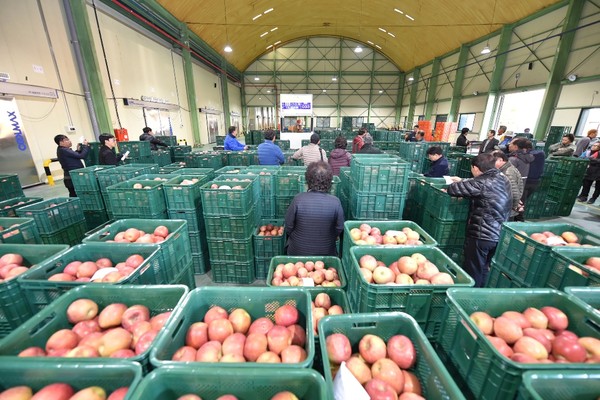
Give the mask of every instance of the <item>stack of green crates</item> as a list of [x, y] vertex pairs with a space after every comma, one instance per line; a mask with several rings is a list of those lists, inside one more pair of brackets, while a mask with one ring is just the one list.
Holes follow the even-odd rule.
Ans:
[[[115, 219], [132, 218], [144, 218], [155, 219], [160, 218], [164, 219], [167, 218], [167, 211], [163, 185], [163, 181], [151, 180], [128, 180], [108, 187], [106, 189], [112, 214]], [[135, 185], [143, 185], [137, 189]]]
[[448, 159], [456, 160], [455, 175], [462, 178], [472, 178], [473, 176], [471, 172], [471, 160], [476, 156], [472, 154], [468, 154], [457, 152], [452, 152], [448, 154]]
[[192, 147], [183, 145], [184, 146], [174, 146], [170, 147], [171, 155], [171, 160], [174, 162], [180, 161], [184, 161], [184, 157], [187, 153], [191, 153], [192, 151]]
[[168, 145], [169, 146], [176, 146], [178, 145], [178, 141], [176, 136], [174, 135], [171, 135], [167, 136], [155, 136], [155, 138]]
[[274, 143], [277, 145], [282, 149], [280, 150], [289, 150], [290, 148], [290, 140], [278, 140]]
[[[254, 257], [252, 234], [256, 224], [257, 207], [256, 188], [260, 189], [260, 184], [256, 176], [254, 180], [234, 182], [216, 179], [205, 184], [201, 188], [202, 203], [212, 274], [212, 281], [219, 283], [231, 283], [246, 284], [251, 283], [255, 280]], [[223, 186], [227, 186], [231, 189], [218, 189]], [[241, 189], [232, 189], [238, 185]], [[215, 184], [218, 188], [213, 188]]]
[[254, 160], [257, 156], [257, 152], [253, 150], [245, 150], [243, 151], [226, 151], [222, 152], [226, 155], [226, 161], [227, 159], [226, 165], [231, 166], [246, 166], [259, 164]]
[[166, 165], [171, 164], [171, 158], [170, 151], [160, 150], [160, 149], [155, 151], [151, 151], [151, 157], [152, 163], [157, 164], [162, 167]]
[[80, 199], [67, 197], [67, 198], [58, 197], [39, 202], [17, 209], [17, 216], [25, 218], [33, 218], [40, 234], [41, 242], [45, 244], [63, 244], [74, 245], [80, 242], [84, 236], [87, 229], [86, 221]]
[[275, 218], [276, 214], [275, 204], [276, 206], [276, 191], [275, 187], [276, 177], [281, 167], [277, 166], [250, 166], [244, 171], [247, 173], [252, 173], [257, 175], [260, 183], [260, 196], [259, 205], [261, 218]]
[[284, 226], [284, 219], [274, 219], [264, 218], [259, 220], [259, 222], [253, 232], [253, 239], [255, 259], [255, 264], [256, 278], [262, 280], [266, 279], [269, 272], [269, 266], [272, 258], [284, 254], [285, 233], [279, 236], [275, 235], [260, 235], [260, 226], [275, 227], [279, 227]]
[[282, 166], [275, 178], [275, 218], [284, 218], [290, 204], [296, 194], [300, 193], [300, 182], [298, 178], [306, 173], [306, 167], [302, 166]]
[[553, 177], [559, 163], [559, 159], [546, 159], [544, 165], [544, 171], [539, 185], [534, 193], [528, 198], [525, 210], [525, 217], [527, 220], [532, 219], [537, 219], [545, 217], [551, 217], [556, 215], [558, 205], [556, 201], [550, 199], [548, 195], [549, 190], [552, 185]]
[[178, 171], [186, 167], [186, 163], [176, 162], [178, 163], [173, 163], [160, 167], [158, 172], [159, 174], [163, 174], [180, 173], [176, 171]]
[[210, 151], [206, 152], [194, 152], [186, 153], [183, 160], [186, 167], [197, 168], [211, 168], [216, 170], [223, 167], [223, 162], [221, 154], [217, 152]]
[[99, 164], [99, 152], [101, 145], [102, 147], [101, 143], [97, 142], [88, 142], [90, 149], [85, 159], [84, 158], [85, 164], [87, 167], [97, 165]]
[[24, 194], [20, 182], [19, 178], [17, 174], [12, 174], [8, 175], [0, 175], [0, 201], [2, 201], [18, 197], [24, 197]]
[[350, 167], [341, 167], [339, 176], [340, 180], [338, 195], [344, 211], [344, 215], [346, 220], [350, 219], [350, 191], [351, 187], [350, 176]]
[[429, 142], [424, 141], [420, 142], [399, 142], [399, 156], [410, 164], [410, 170], [414, 172], [421, 173], [428, 172], [430, 165], [426, 152], [432, 146], [438, 146], [442, 148], [443, 154], [448, 154], [448, 151], [450, 144], [446, 142]]
[[561, 216], [569, 216], [572, 210], [573, 206], [580, 191], [582, 182], [589, 163], [589, 159], [582, 159], [574, 157], [560, 157], [559, 162], [552, 177], [552, 181], [548, 193], [548, 199], [557, 203], [556, 215]]
[[18, 208], [38, 202], [42, 201], [44, 198], [36, 197], [26, 197], [15, 197], [11, 199], [0, 201], [0, 217], [17, 217], [16, 211]]
[[571, 132], [572, 127], [568, 126], [551, 126], [548, 133], [545, 138], [544, 153], [548, 156], [549, 147], [553, 144], [560, 142], [561, 138], [565, 135]]
[[216, 145], [218, 146], [222, 146], [224, 145], [224, 141], [226, 136], [220, 136], [218, 135], [214, 138], [216, 138]]
[[127, 164], [148, 163], [152, 163], [151, 144], [149, 141], [123, 141], [118, 143], [119, 152], [122, 153], [129, 151], [129, 154], [125, 161]]
[[402, 218], [408, 187], [408, 180], [410, 169], [410, 165], [400, 158], [388, 155], [377, 155], [373, 157], [354, 157], [351, 163], [351, 169], [350, 178], [352, 187], [350, 191], [350, 212], [353, 219], [397, 220]]
[[283, 152], [286, 162], [285, 161], [285, 166], [303, 166], [303, 160], [301, 159], [296, 160], [292, 159], [292, 155], [297, 151], [295, 150], [283, 150]]
[[84, 168], [77, 169], [70, 172], [74, 187], [82, 206], [87, 225], [87, 229], [90, 230], [105, 222], [109, 219], [104, 199], [101, 192], [96, 172], [114, 168], [114, 166], [102, 165], [97, 165]]

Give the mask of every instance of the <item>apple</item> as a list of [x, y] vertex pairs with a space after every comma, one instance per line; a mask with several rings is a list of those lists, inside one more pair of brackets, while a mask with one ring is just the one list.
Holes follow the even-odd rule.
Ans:
[[46, 352], [42, 348], [38, 347], [28, 347], [20, 352], [18, 355], [20, 357], [44, 357], [46, 356]]
[[169, 235], [169, 231], [167, 227], [163, 225], [159, 225], [161, 226], [156, 227], [153, 233], [154, 235], [159, 236], [165, 238]]
[[134, 325], [141, 321], [150, 321], [150, 313], [149, 308], [143, 305], [138, 304], [130, 307], [125, 310], [122, 315], [121, 322], [122, 327], [131, 332]]
[[281, 363], [299, 363], [303, 361], [307, 358], [307, 354], [304, 348], [293, 344], [289, 346], [282, 350], [281, 355]]
[[549, 306], [545, 306], [540, 309], [543, 314], [547, 317], [548, 321], [548, 328], [554, 330], [561, 331], [567, 329], [568, 325], [568, 318], [564, 312], [559, 309], [555, 307]]
[[269, 331], [274, 325], [274, 323], [269, 319], [265, 317], [261, 317], [253, 321], [248, 330], [248, 334], [253, 333], [261, 333], [265, 335], [269, 332]]
[[359, 352], [361, 356], [367, 363], [371, 364], [375, 363], [378, 359], [385, 358], [387, 353], [386, 343], [378, 336], [371, 334], [367, 334], [360, 340], [359, 345]]
[[543, 332], [542, 330], [534, 328], [525, 328], [523, 331], [524, 337], [530, 337], [534, 339], [543, 345], [549, 355], [550, 351], [551, 353], [552, 346], [551, 342], [546, 336]]
[[268, 347], [269, 351], [276, 353], [278, 355], [287, 347], [291, 345], [292, 341], [292, 334], [286, 327], [279, 325], [274, 325], [267, 334]]
[[201, 346], [198, 350], [196, 354], [196, 361], [201, 362], [218, 362], [222, 356], [222, 346], [220, 342], [216, 341], [209, 341]]
[[394, 388], [386, 382], [382, 380], [373, 378], [366, 383], [364, 387], [371, 400], [398, 400], [398, 395]]
[[411, 275], [417, 272], [418, 264], [414, 257], [403, 256], [398, 259], [397, 263], [399, 271], [404, 274]]
[[281, 363], [281, 359], [277, 353], [271, 351], [267, 351], [259, 356], [256, 361], [258, 363]]
[[208, 324], [212, 321], [218, 319], [228, 319], [228, 312], [223, 308], [219, 306], [214, 306], [207, 311], [204, 317], [204, 321]]
[[296, 307], [291, 305], [287, 304], [278, 308], [275, 312], [274, 317], [276, 325], [281, 325], [286, 327], [297, 323], [299, 319], [299, 313]]
[[81, 390], [74, 394], [69, 400], [106, 400], [106, 393], [104, 389], [98, 386], [93, 386]]
[[23, 257], [19, 254], [15, 253], [9, 253], [2, 255], [0, 258], [0, 267], [6, 265], [11, 264], [22, 265], [23, 261]]
[[514, 352], [513, 351], [513, 350], [502, 338], [494, 336], [486, 335], [486, 337], [499, 352], [503, 355], [508, 358], [510, 358]]
[[438, 285], [453, 285], [454, 281], [452, 277], [449, 273], [443, 272], [439, 272], [431, 276], [430, 280], [431, 284]]
[[31, 399], [32, 400], [69, 400], [73, 396], [74, 392], [73, 388], [68, 384], [64, 383], [54, 383], [45, 386], [35, 393]]
[[331, 306], [331, 299], [330, 297], [327, 293], [323, 292], [318, 294], [315, 298], [314, 303], [316, 307], [322, 307], [328, 310]]
[[582, 337], [578, 339], [579, 344], [585, 348], [589, 358], [593, 357], [600, 358], [600, 339], [595, 338], [591, 337]]
[[228, 319], [216, 319], [208, 323], [208, 337], [210, 341], [215, 340], [223, 343], [226, 338], [230, 335], [234, 333], [233, 325], [231, 323]]
[[99, 326], [104, 329], [114, 327], [121, 325], [123, 315], [128, 308], [126, 304], [120, 303], [112, 303], [107, 306], [100, 312], [98, 320]]
[[527, 336], [523, 336], [514, 343], [513, 348], [514, 353], [523, 353], [528, 355], [538, 360], [544, 359], [548, 358], [548, 352], [542, 343], [538, 341], [532, 337]]
[[231, 354], [235, 354], [243, 357], [244, 350], [246, 338], [244, 334], [238, 332], [232, 334], [225, 339], [222, 344], [222, 351], [223, 355]]
[[404, 376], [399, 366], [395, 362], [388, 358], [383, 358], [378, 360], [372, 365], [371, 370], [373, 379], [379, 379], [388, 383], [397, 393], [401, 393], [403, 389], [404, 385]]
[[65, 357], [70, 358], [95, 358], [100, 356], [100, 355], [97, 349], [91, 346], [87, 345], [79, 345], [66, 353]]
[[93, 332], [100, 332], [101, 329], [98, 323], [98, 318], [93, 318], [95, 319], [85, 321], [81, 321], [77, 323], [73, 326], [72, 331], [76, 333], [81, 339]]
[[359, 263], [360, 268], [365, 268], [369, 270], [369, 271], [373, 271], [377, 266], [377, 260], [371, 255], [364, 255], [360, 258]]
[[578, 340], [575, 340], [567, 336], [562, 335], [558, 335], [554, 340], [552, 344], [552, 355], [557, 359], [563, 359], [569, 361], [569, 362], [580, 363], [585, 361], [587, 357], [587, 353], [585, 348], [580, 344]]
[[416, 360], [416, 351], [412, 342], [406, 335], [395, 335], [388, 340], [387, 347], [387, 357], [396, 363], [401, 369], [410, 369], [414, 364]]
[[412, 393], [416, 394], [420, 396], [422, 394], [422, 390], [420, 382], [416, 375], [413, 373], [405, 370], [401, 370], [404, 376], [404, 384], [403, 393]]
[[496, 336], [501, 338], [508, 344], [514, 344], [517, 340], [523, 336], [522, 328], [518, 324], [512, 320], [506, 317], [501, 316], [496, 318], [494, 322], [494, 331]]
[[77, 324], [78, 322], [91, 320], [95, 318], [98, 313], [98, 306], [96, 302], [90, 299], [77, 299], [69, 305], [66, 312], [68, 320], [73, 324]]
[[186, 346], [190, 346], [196, 349], [198, 349], [205, 343], [209, 341], [208, 336], [208, 325], [204, 322], [197, 322], [190, 325], [187, 330], [185, 342]]
[[61, 329], [56, 332], [50, 336], [46, 342], [45, 348], [46, 352], [49, 352], [59, 350], [70, 350], [76, 347], [79, 342], [79, 337], [76, 333], [69, 329]]
[[107, 400], [124, 400], [126, 396], [129, 389], [128, 387], [120, 387], [111, 393]]
[[372, 375], [370, 367], [367, 364], [360, 356], [356, 355], [352, 355], [346, 362], [346, 366], [357, 380], [363, 385], [372, 378]]
[[150, 322], [152, 329], [158, 331], [163, 328], [163, 327], [166, 323], [171, 315], [172, 311], [168, 311], [156, 315], [150, 319]]
[[302, 347], [304, 347], [304, 346], [306, 342], [306, 336], [305, 329], [301, 326], [297, 324], [295, 324], [287, 327], [287, 329], [291, 331], [292, 337], [292, 344], [294, 345], [298, 345]]
[[373, 271], [372, 275], [373, 279], [376, 284], [386, 284], [394, 282], [395, 278], [394, 274], [391, 269], [385, 266], [377, 266]]
[[124, 329], [119, 327], [112, 329], [105, 332], [100, 340], [100, 345], [98, 351], [102, 357], [108, 357], [117, 350], [126, 349], [130, 348], [132, 341], [132, 337], [131, 333]]
[[32, 398], [33, 394], [32, 389], [27, 386], [14, 386], [16, 387], [9, 388], [5, 390], [0, 393], [0, 400], [13, 400], [11, 399], [19, 400], [23, 399], [24, 400], [28, 400]]
[[494, 319], [487, 313], [482, 311], [477, 311], [470, 314], [470, 318], [482, 332], [486, 335], [491, 335], [493, 332]]
[[283, 391], [276, 394], [272, 397], [271, 398], [270, 400], [299, 400], [297, 396], [291, 392], [287, 391]]
[[548, 319], [544, 313], [538, 309], [534, 307], [529, 307], [523, 311], [523, 315], [530, 323], [532, 328], [541, 329], [546, 329], [548, 325]]
[[194, 348], [190, 346], [182, 346], [174, 353], [171, 359], [174, 361], [185, 362], [192, 362], [196, 360], [196, 357], [197, 349]]
[[336, 364], [341, 364], [341, 362], [346, 361], [351, 357], [352, 353], [352, 348], [348, 337], [341, 333], [336, 333], [329, 335], [326, 339], [326, 346], [328, 357], [330, 361]]
[[246, 360], [253, 362], [257, 360], [260, 355], [267, 352], [268, 346], [268, 342], [266, 334], [255, 332], [257, 333], [249, 333], [244, 344], [243, 354]]

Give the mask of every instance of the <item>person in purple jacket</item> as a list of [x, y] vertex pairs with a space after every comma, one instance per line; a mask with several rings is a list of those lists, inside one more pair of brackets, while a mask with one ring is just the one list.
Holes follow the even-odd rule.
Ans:
[[352, 156], [346, 149], [347, 147], [347, 139], [343, 136], [338, 136], [334, 142], [334, 150], [331, 151], [328, 161], [331, 166], [334, 175], [339, 176], [341, 167], [349, 167]]

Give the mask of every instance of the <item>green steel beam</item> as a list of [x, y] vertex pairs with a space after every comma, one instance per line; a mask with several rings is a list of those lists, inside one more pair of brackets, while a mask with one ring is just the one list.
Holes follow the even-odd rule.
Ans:
[[561, 80], [563, 79], [569, 57], [570, 50], [576, 33], [575, 28], [577, 28], [586, 0], [571, 0], [568, 8], [567, 13], [563, 27], [563, 33], [559, 42], [549, 78], [547, 83], [542, 105], [535, 130], [535, 139], [542, 139], [549, 128], [558, 100], [561, 88]]
[[370, 122], [371, 111], [372, 107], [372, 103], [373, 89], [374, 85], [373, 85], [375, 77], [374, 75], [375, 65], [376, 52], [374, 51], [371, 53], [373, 54], [372, 61], [370, 81], [370, 86], [368, 102], [367, 123]]
[[429, 79], [429, 86], [427, 95], [426, 99], [425, 114], [425, 120], [430, 120], [432, 115], [433, 105], [434, 105], [437, 88], [438, 77], [441, 59], [435, 58], [433, 61], [431, 76]]
[[[183, 65], [185, 84], [190, 115], [190, 120], [193, 142], [193, 147], [202, 145], [199, 124], [199, 111], [196, 102], [196, 95], [193, 70], [193, 64], [190, 49], [184, 47], [182, 50]], [[184, 23], [180, 23], [180, 34], [185, 45], [187, 45], [189, 38], [189, 31]]]
[[83, 66], [89, 85], [91, 101], [100, 132], [112, 132], [113, 128], [106, 95], [104, 89], [101, 72], [99, 68], [100, 64], [96, 55], [94, 41], [89, 21], [86, 2], [75, 0], [69, 0], [70, 7], [73, 14], [73, 20], [76, 32], [76, 38], [71, 38], [74, 46], [79, 46], [83, 60]]
[[[338, 90], [337, 109], [337, 126], [341, 129], [342, 118], [341, 111], [341, 75], [340, 73], [337, 77]], [[343, 43], [341, 39], [338, 41], [339, 45], [338, 69], [341, 73], [342, 60], [342, 57]]]
[[465, 65], [468, 57], [469, 49], [466, 45], [462, 45], [460, 49], [453, 89], [453, 93], [451, 102], [450, 106], [450, 110], [447, 117], [447, 122], [454, 122], [457, 118], [462, 93], [462, 89], [465, 71]]
[[[241, 97], [242, 119], [242, 127], [245, 133], [249, 131], [248, 118], [249, 111], [246, 102], [245, 84], [246, 78], [245, 74], [242, 74], [241, 85]], [[277, 87], [275, 87], [275, 97], [277, 94]], [[276, 121], [276, 126], [280, 122]]]
[[506, 24], [501, 30], [500, 39], [498, 45], [495, 65], [489, 87], [489, 93], [494, 94], [500, 91], [502, 82], [502, 77], [504, 73], [512, 36], [513, 26], [512, 24]]
[[406, 75], [404, 73], [400, 73], [399, 76], [398, 89], [396, 103], [396, 112], [395, 121], [397, 126], [400, 126], [401, 110], [403, 106], [403, 95], [405, 84], [406, 79]]
[[412, 71], [412, 75], [413, 79], [411, 86], [411, 90], [409, 108], [408, 116], [407, 120], [414, 126], [414, 113], [416, 104], [417, 94], [418, 83], [420, 78], [420, 68], [418, 67]]
[[225, 125], [226, 130], [231, 124], [231, 117], [229, 104], [228, 85], [228, 81], [226, 72], [227, 70], [227, 64], [223, 63], [222, 67], [224, 72], [220, 74], [221, 80], [221, 91], [222, 95], [224, 119]]

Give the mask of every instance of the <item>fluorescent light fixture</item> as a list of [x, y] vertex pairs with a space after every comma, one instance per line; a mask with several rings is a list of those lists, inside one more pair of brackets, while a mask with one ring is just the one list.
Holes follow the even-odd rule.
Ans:
[[491, 51], [488, 45], [487, 45], [481, 50], [480, 54], [489, 54]]
[[414, 81], [414, 77], [412, 76], [411, 75], [408, 79], [408, 81]]
[[260, 35], [261, 38], [267, 35], [269, 32], [267, 31], [268, 32], [264, 32], [264, 33]]
[[322, 92], [325, 93], [326, 93], [326, 89], [323, 89]]
[[367, 41], [368, 44], [373, 45], [374, 45], [374, 43], [370, 41]]
[[271, 93], [271, 90], [267, 90], [267, 93]]
[[232, 48], [228, 45], [226, 45], [224, 49], [224, 51], [228, 53], [232, 52]]
[[363, 51], [362, 46], [361, 48], [358, 44], [357, 46], [354, 50], [355, 53], [361, 53]]
[[258, 81], [261, 79], [258, 77], [254, 77], [254, 81]]
[[377, 45], [375, 45], [375, 47], [381, 50], [381, 46]]
[[379, 90], [379, 94], [382, 94], [383, 92], [383, 90]]
[[390, 36], [395, 38], [395, 35], [393, 33], [389, 32], [387, 32], [389, 36], [390, 34]]
[[406, 17], [412, 21], [414, 21], [414, 18], [407, 14], [405, 14]]
[[252, 20], [254, 21], [262, 16], [262, 14], [259, 14], [254, 17], [253, 18]]
[[272, 47], [274, 46], [272, 45], [270, 45], [266, 47], [267, 50], [271, 48]]
[[388, 32], [384, 29], [380, 27], [379, 29], [378, 27], [379, 30], [385, 33], [386, 33]]
[[278, 29], [278, 27], [275, 27], [271, 29], [270, 32], [272, 32]]
[[332, 76], [332, 81], [337, 81], [337, 77], [335, 75], [333, 78]]
[[394, 8], [394, 11], [401, 14], [404, 14], [403, 11], [400, 10], [396, 8]]
[[274, 47], [275, 46], [281, 43], [281, 41], [278, 41], [274, 43]]
[[268, 8], [270, 9], [265, 10], [263, 14], [266, 14], [274, 10], [273, 8]]

